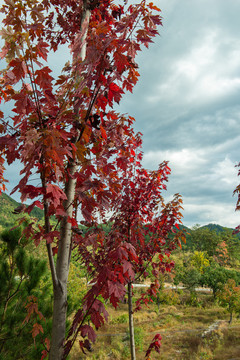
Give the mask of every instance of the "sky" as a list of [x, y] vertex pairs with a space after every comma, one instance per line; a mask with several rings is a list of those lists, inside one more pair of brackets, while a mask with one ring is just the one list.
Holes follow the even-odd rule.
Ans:
[[163, 0], [154, 2], [162, 9], [163, 25], [160, 29], [160, 35], [149, 50], [143, 51], [139, 59], [141, 78], [132, 96], [126, 96], [120, 107], [121, 111], [129, 113], [136, 118], [136, 130], [143, 132], [144, 167], [154, 169], [164, 160], [168, 160], [172, 172], [169, 179], [166, 199], [170, 199], [174, 193], [179, 193], [183, 196], [184, 216], [183, 223], [190, 227], [196, 224], [203, 225], [213, 223], [232, 228], [240, 224], [240, 212], [235, 212], [237, 196], [233, 196], [233, 192], [240, 181], [235, 165], [240, 162], [239, 146], [240, 142], [240, 24], [239, 20], [240, 2], [235, 0]]
[[[174, 193], [181, 193], [183, 200], [183, 224], [190, 227], [196, 224], [205, 225], [211, 223], [233, 228], [240, 224], [240, 212], [235, 212], [237, 197], [232, 193], [240, 181], [235, 165], [240, 162], [239, 146], [240, 142], [240, 26], [239, 18], [240, 0], [161, 0], [154, 2], [162, 9], [163, 27], [159, 27], [160, 35], [148, 49], [144, 49], [138, 58], [140, 79], [132, 95], [126, 94], [117, 110], [135, 117], [136, 121], [135, 128], [143, 133], [144, 166], [149, 169], [157, 169], [159, 163], [167, 159], [172, 172], [169, 179], [165, 200], [171, 200]], [[10, 179], [9, 190], [17, 179], [18, 165], [9, 168], [5, 176]], [[12, 197], [18, 198], [18, 194]]]

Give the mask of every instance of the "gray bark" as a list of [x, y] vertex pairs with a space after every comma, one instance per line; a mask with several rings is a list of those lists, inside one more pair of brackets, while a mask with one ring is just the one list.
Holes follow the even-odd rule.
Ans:
[[131, 359], [132, 360], [136, 360], [135, 346], [134, 333], [133, 313], [132, 298], [132, 282], [129, 282], [128, 285], [128, 304], [129, 322], [130, 341]]
[[[69, 264], [71, 248], [71, 239], [72, 233], [71, 228], [71, 224], [67, 222], [67, 218], [63, 218], [61, 225], [60, 238], [58, 250], [58, 254], [56, 264], [56, 273], [58, 281], [54, 288], [54, 295], [53, 316], [52, 331], [51, 346], [49, 360], [58, 360], [62, 359], [63, 355], [63, 350], [66, 328], [67, 304], [67, 283], [69, 271]], [[67, 184], [66, 191], [67, 199], [64, 206], [68, 215], [72, 217], [73, 209], [73, 205], [72, 205], [74, 198], [76, 183], [75, 179], [70, 178]], [[72, 172], [75, 172], [75, 167], [76, 166], [72, 165]]]

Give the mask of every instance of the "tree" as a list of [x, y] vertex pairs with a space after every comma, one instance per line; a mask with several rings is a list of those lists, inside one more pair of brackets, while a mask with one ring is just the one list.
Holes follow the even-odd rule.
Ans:
[[200, 273], [203, 273], [205, 270], [210, 264], [208, 259], [207, 258], [205, 253], [203, 252], [195, 251], [193, 255], [191, 257], [190, 264], [196, 268]]
[[[150, 2], [147, 6], [145, 1], [128, 6], [126, 1], [123, 5], [115, 4], [109, 0], [98, 1], [92, 0], [21, 0], [15, 1], [7, 0], [1, 10], [5, 16], [2, 34], [5, 44], [0, 55], [7, 63], [7, 68], [1, 72], [1, 96], [6, 102], [13, 101], [13, 114], [8, 122], [1, 111], [0, 182], [3, 190], [5, 185], [3, 175], [4, 161], [10, 164], [17, 159], [23, 164], [22, 178], [13, 191], [20, 190], [22, 203], [29, 199], [34, 201], [26, 208], [22, 208], [23, 212], [30, 213], [35, 205], [44, 209], [44, 226], [29, 224], [25, 234], [33, 237], [36, 245], [45, 239], [47, 248], [52, 278], [54, 298], [50, 359], [62, 359], [64, 355], [64, 343], [66, 327], [67, 299], [67, 283], [73, 238], [78, 228], [77, 208], [79, 209], [86, 223], [93, 224], [97, 221], [97, 213], [104, 213], [121, 189], [118, 184], [118, 177], [130, 160], [138, 141], [132, 129], [134, 119], [116, 113], [112, 109], [114, 103], [119, 103], [124, 92], [132, 90], [139, 77], [136, 55], [141, 49], [141, 45], [148, 46], [154, 36], [158, 34], [156, 26], [161, 24], [161, 17], [153, 13], [160, 10]], [[60, 76], [55, 80], [51, 74], [52, 70], [47, 62], [49, 52], [58, 50], [66, 43], [70, 47], [72, 58], [64, 67]], [[50, 216], [56, 216], [59, 226], [53, 228], [50, 223]], [[56, 266], [53, 258], [57, 253]]]
[[199, 226], [195, 226], [191, 232], [191, 241], [193, 245], [193, 249], [197, 251], [205, 252], [207, 253], [209, 257], [217, 256], [218, 252], [218, 247], [221, 242], [221, 236], [214, 231], [207, 228], [200, 228]]
[[227, 283], [224, 285], [222, 289], [217, 292], [217, 296], [220, 304], [224, 307], [226, 307], [230, 315], [229, 323], [231, 324], [233, 316], [234, 311], [235, 312], [239, 314], [240, 312], [240, 286], [236, 286], [236, 282], [232, 279], [228, 279]]
[[209, 267], [208, 266], [202, 275], [201, 280], [201, 285], [206, 286], [212, 289], [214, 297], [216, 297], [217, 291], [222, 289], [224, 285], [229, 279], [234, 280], [238, 285], [240, 282], [240, 273], [235, 270], [232, 270], [226, 269], [222, 266], [221, 266], [217, 263], [212, 263]]
[[240, 259], [240, 243], [239, 238], [236, 234], [235, 236], [232, 231], [228, 229], [229, 230], [225, 230], [222, 234], [222, 241], [226, 243], [227, 251], [227, 259], [228, 263], [232, 264], [232, 267], [234, 267], [234, 264], [237, 262], [235, 261]]
[[[0, 359], [9, 360], [14, 358], [23, 359], [27, 359], [40, 358], [41, 354], [44, 349], [43, 342], [48, 342], [51, 326], [51, 317], [52, 313], [50, 299], [51, 293], [49, 284], [46, 280], [46, 261], [37, 259], [27, 253], [28, 242], [21, 234], [21, 227], [11, 231], [7, 230], [1, 233], [0, 246], [0, 276], [1, 276], [0, 289]], [[34, 347], [33, 336], [41, 339], [40, 343]], [[33, 304], [31, 316], [28, 316], [28, 310]], [[38, 303], [35, 299], [38, 298]]]
[[[136, 306], [138, 311], [141, 307], [141, 303], [148, 303], [152, 296], [156, 296], [160, 285], [158, 278], [163, 273], [172, 269], [174, 264], [168, 257], [184, 237], [183, 232], [175, 229], [181, 221], [182, 198], [177, 194], [171, 202], [165, 204], [162, 195], [170, 170], [167, 163], [162, 163], [157, 171], [147, 171], [141, 166], [142, 152], [136, 151], [132, 156], [132, 160], [127, 164], [126, 169], [119, 180], [121, 185], [121, 192], [111, 206], [112, 215], [108, 222], [112, 225], [107, 235], [101, 228], [91, 228], [85, 238], [74, 241], [80, 245], [77, 247], [81, 261], [85, 263], [92, 278], [91, 282], [93, 286], [85, 298], [85, 312], [80, 311], [76, 317], [69, 335], [68, 345], [70, 348], [79, 331], [82, 336], [82, 348], [90, 345], [84, 341], [86, 332], [90, 333], [89, 340], [94, 340], [94, 331], [89, 325], [85, 325], [83, 332], [81, 328], [85, 317], [90, 315], [92, 323], [98, 328], [103, 320], [96, 313], [96, 305], [101, 306], [103, 316], [107, 316], [104, 308], [104, 304], [100, 299], [109, 299], [111, 304], [115, 307], [123, 300], [127, 287], [128, 303], [131, 359], [136, 359], [135, 348], [133, 319], [132, 286], [140, 277], [145, 278], [149, 277], [147, 270], [151, 264], [153, 280], [149, 290], [138, 299]], [[98, 241], [101, 246], [93, 246]], [[96, 301], [92, 302], [95, 295]], [[97, 241], [93, 242], [94, 237]], [[139, 138], [139, 147], [141, 143]]]
[[205, 252], [196, 251], [192, 254], [187, 254], [183, 260], [183, 263], [176, 266], [174, 281], [175, 285], [181, 283], [190, 291], [192, 298], [196, 298], [196, 288], [201, 284], [202, 280], [202, 276], [207, 270], [209, 266], [209, 261], [206, 256]]

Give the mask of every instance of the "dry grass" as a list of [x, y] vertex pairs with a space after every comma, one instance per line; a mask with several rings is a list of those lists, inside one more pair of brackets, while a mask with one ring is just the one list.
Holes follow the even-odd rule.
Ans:
[[[161, 354], [152, 353], [151, 360], [227, 360], [240, 359], [240, 320], [235, 319], [230, 327], [228, 324], [219, 328], [209, 339], [202, 339], [201, 335], [215, 320], [228, 320], [228, 314], [221, 308], [209, 302], [207, 303], [206, 295], [202, 295], [206, 303], [204, 307], [194, 307], [183, 305], [161, 305], [159, 311], [156, 305], [152, 304], [149, 309], [145, 307], [134, 315], [134, 320], [137, 336], [136, 356], [138, 360], [145, 360], [144, 354], [147, 348], [155, 334], [160, 333], [162, 336], [162, 343]], [[93, 348], [93, 352], [86, 356], [82, 354], [76, 345], [71, 356], [71, 360], [130, 360], [128, 336], [127, 309], [127, 304], [121, 304], [117, 311], [109, 307], [109, 324], [98, 331], [98, 338]]]

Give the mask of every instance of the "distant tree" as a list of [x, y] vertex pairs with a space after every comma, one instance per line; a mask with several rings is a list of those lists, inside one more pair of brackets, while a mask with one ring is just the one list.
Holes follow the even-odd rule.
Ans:
[[195, 288], [201, 284], [201, 279], [202, 275], [210, 265], [209, 261], [205, 253], [200, 251], [196, 251], [193, 253], [185, 254], [182, 264], [178, 264], [175, 271], [174, 284], [178, 286], [181, 282], [191, 293], [195, 294]]
[[194, 250], [204, 252], [206, 252], [210, 258], [217, 255], [218, 247], [221, 242], [222, 242], [221, 237], [216, 231], [213, 231], [207, 228], [200, 228], [198, 225], [194, 227], [193, 228], [191, 232], [191, 242]]
[[216, 297], [216, 294], [219, 289], [221, 289], [226, 282], [228, 278], [227, 275], [225, 268], [216, 264], [212, 264], [212, 265], [208, 267], [204, 273], [202, 275], [200, 280], [200, 284], [209, 288], [213, 290], [213, 296]]
[[189, 293], [195, 294], [196, 290], [194, 289], [200, 285], [201, 281], [201, 274], [199, 270], [193, 266], [189, 265], [191, 266], [185, 267], [180, 267], [176, 269], [176, 275], [174, 278], [174, 284], [178, 286], [180, 282], [181, 283], [191, 292]]
[[222, 241], [226, 244], [227, 250], [227, 260], [228, 264], [234, 264], [235, 262], [240, 260], [240, 238], [230, 230], [225, 230], [225, 231], [221, 233], [221, 237]]
[[226, 308], [230, 315], [229, 323], [231, 324], [233, 317], [233, 313], [240, 313], [240, 286], [236, 286], [236, 282], [232, 279], [228, 279], [227, 283], [223, 286], [221, 290], [218, 290], [217, 295], [220, 305]]
[[193, 255], [190, 258], [190, 264], [198, 270], [201, 274], [204, 273], [205, 269], [210, 265], [209, 259], [207, 258], [205, 252], [195, 251]]
[[204, 273], [202, 274], [201, 279], [201, 285], [206, 286], [212, 289], [214, 297], [216, 297], [217, 291], [222, 289], [225, 283], [230, 279], [234, 280], [238, 285], [240, 282], [240, 274], [238, 271], [234, 270], [230, 270], [225, 268], [217, 263], [212, 263], [211, 266], [207, 267]]
[[[41, 357], [41, 352], [44, 351], [44, 342], [49, 343], [45, 339], [50, 336], [52, 311], [50, 301], [50, 284], [46, 277], [46, 261], [31, 256], [26, 249], [28, 242], [22, 234], [21, 228], [13, 230], [6, 230], [1, 233], [0, 242], [0, 347], [0, 359], [4, 360], [19, 359], [24, 359], [28, 360], [36, 359]], [[37, 337], [38, 341], [34, 344], [34, 337]]]

